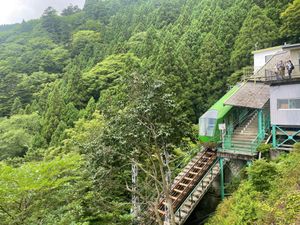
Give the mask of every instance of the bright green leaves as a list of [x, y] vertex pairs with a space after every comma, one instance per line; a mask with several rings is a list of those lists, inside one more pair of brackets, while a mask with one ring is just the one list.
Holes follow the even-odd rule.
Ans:
[[281, 14], [281, 19], [282, 17], [283, 24], [281, 28], [281, 35], [294, 43], [299, 43], [300, 37], [300, 31], [296, 28], [300, 27], [300, 0], [294, 0], [292, 4], [289, 4], [288, 8]]
[[292, 153], [282, 156], [274, 162], [268, 162], [265, 160], [256, 160], [248, 169], [249, 180], [245, 180], [234, 193], [218, 206], [217, 212], [214, 217], [211, 218], [208, 224], [224, 224], [228, 225], [235, 224], [256, 224], [260, 225], [269, 224], [297, 224], [300, 213], [300, 195], [299, 190], [300, 166], [299, 162], [300, 158], [300, 146], [296, 145]]
[[74, 55], [78, 55], [81, 51], [89, 51], [93, 50], [94, 46], [96, 46], [100, 41], [101, 40], [100, 33], [97, 32], [92, 30], [81, 30], [73, 34], [72, 39], [72, 52]]
[[264, 160], [258, 160], [254, 162], [253, 166], [249, 167], [248, 170], [248, 174], [251, 180], [252, 186], [253, 184], [254, 189], [260, 192], [268, 192], [271, 186], [271, 182], [274, 180], [277, 175], [277, 173], [275, 165], [271, 163]]
[[33, 147], [36, 133], [41, 131], [40, 117], [36, 114], [32, 114], [28, 115], [15, 115], [8, 119], [4, 118], [0, 120], [0, 160], [10, 157], [23, 156], [27, 151]]
[[92, 96], [96, 99], [98, 99], [101, 91], [109, 88], [110, 87], [114, 86], [118, 83], [118, 79], [128, 73], [132, 72], [134, 69], [139, 67], [139, 59], [132, 54], [128, 53], [129, 54], [112, 55], [102, 61], [95, 66], [88, 72], [83, 75], [83, 80], [84, 80], [88, 95]]
[[89, 182], [81, 183], [83, 171], [81, 171], [82, 161], [81, 157], [75, 154], [71, 154], [55, 158], [51, 161], [31, 162], [24, 164], [19, 167], [12, 167], [0, 162], [0, 219], [2, 224], [34, 224], [38, 223], [47, 224], [60, 224], [64, 217], [68, 218], [75, 222], [81, 213], [80, 201], [78, 201], [78, 195], [82, 188], [78, 185], [88, 185]]

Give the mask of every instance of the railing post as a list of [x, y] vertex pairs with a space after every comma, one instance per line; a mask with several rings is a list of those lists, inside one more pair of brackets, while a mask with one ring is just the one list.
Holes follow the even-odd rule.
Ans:
[[263, 116], [262, 109], [258, 109], [258, 129], [259, 139], [263, 139], [264, 134], [263, 127]]
[[225, 193], [224, 188], [224, 176], [223, 161], [224, 160], [221, 156], [219, 159], [220, 171], [220, 188], [221, 200], [224, 200]]
[[276, 138], [276, 125], [272, 125], [272, 147], [275, 148], [277, 147]]

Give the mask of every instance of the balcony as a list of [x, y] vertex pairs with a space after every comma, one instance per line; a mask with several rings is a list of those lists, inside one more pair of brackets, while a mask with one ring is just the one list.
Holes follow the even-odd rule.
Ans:
[[300, 81], [300, 65], [294, 65], [294, 69], [291, 74], [291, 76], [290, 78], [286, 69], [282, 74], [274, 70], [265, 69], [265, 75], [263, 79], [262, 80], [266, 83], [271, 84], [269, 85], [276, 84], [287, 84], [296, 82]]

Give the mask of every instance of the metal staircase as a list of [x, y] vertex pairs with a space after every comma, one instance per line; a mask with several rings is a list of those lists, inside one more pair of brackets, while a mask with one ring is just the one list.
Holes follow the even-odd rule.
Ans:
[[229, 153], [245, 155], [257, 155], [256, 148], [258, 144], [258, 139], [257, 141], [259, 131], [258, 130], [258, 118], [257, 113], [255, 113], [245, 121], [238, 127], [236, 128], [230, 138], [224, 145], [223, 149], [218, 151], [226, 152], [224, 153]]
[[[218, 174], [220, 169], [219, 163], [217, 159], [217, 152], [206, 148], [205, 150], [201, 152], [195, 157], [192, 160], [184, 169], [175, 179], [170, 192], [170, 197], [172, 200], [172, 207], [175, 214], [175, 221], [177, 225], [180, 225], [184, 223], [197, 205], [211, 185], [213, 181]], [[163, 221], [167, 213], [166, 200], [162, 199], [158, 207], [158, 211]], [[168, 221], [164, 221], [166, 225], [169, 224]]]

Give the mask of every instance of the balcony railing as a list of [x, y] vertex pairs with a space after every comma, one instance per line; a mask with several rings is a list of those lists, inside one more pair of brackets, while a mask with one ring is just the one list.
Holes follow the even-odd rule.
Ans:
[[291, 74], [291, 76], [288, 75], [288, 71], [286, 69], [282, 72], [274, 70], [270, 70], [266, 69], [265, 71], [265, 75], [264, 80], [267, 82], [272, 83], [285, 82], [291, 80], [300, 79], [300, 65], [294, 65], [294, 69]]

